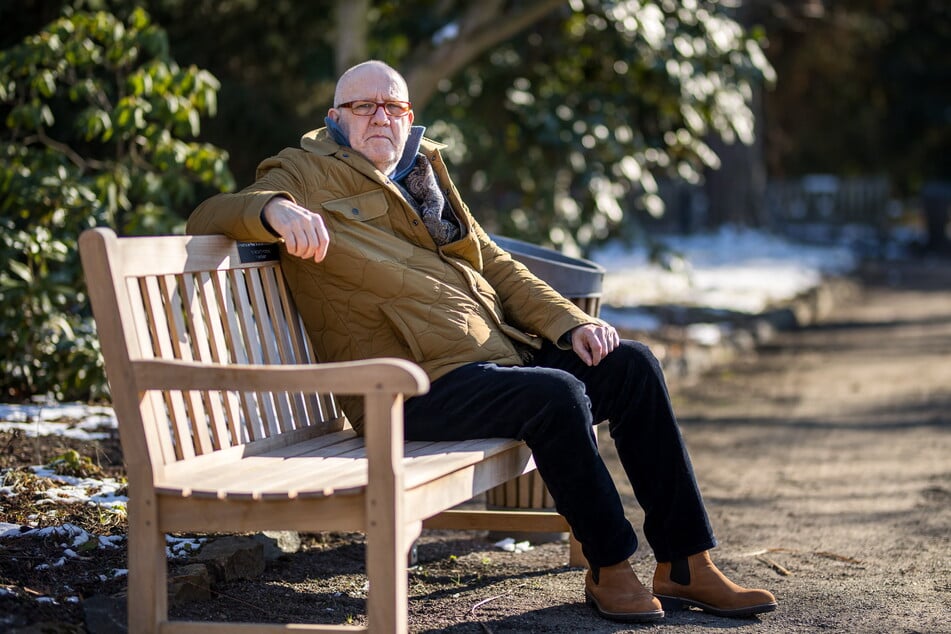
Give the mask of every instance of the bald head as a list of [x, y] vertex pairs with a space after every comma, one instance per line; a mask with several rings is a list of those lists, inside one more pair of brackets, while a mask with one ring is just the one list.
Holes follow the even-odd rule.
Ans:
[[334, 98], [334, 106], [362, 97], [358, 96], [354, 97], [355, 91], [360, 91], [364, 85], [371, 85], [378, 87], [387, 86], [387, 91], [391, 94], [390, 98], [409, 102], [407, 82], [397, 71], [387, 64], [378, 60], [370, 60], [353, 66], [343, 73], [337, 81]]

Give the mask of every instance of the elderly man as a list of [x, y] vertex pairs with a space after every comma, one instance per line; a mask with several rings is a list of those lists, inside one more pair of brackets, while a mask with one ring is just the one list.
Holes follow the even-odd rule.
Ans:
[[[431, 376], [431, 391], [405, 402], [405, 437], [414, 440], [453, 440], [484, 437], [510, 437], [525, 440], [561, 514], [566, 517], [591, 567], [585, 577], [585, 597], [603, 617], [625, 621], [651, 621], [663, 618], [665, 609], [690, 605], [723, 616], [747, 616], [775, 609], [775, 599], [768, 591], [744, 589], [729, 581], [712, 563], [708, 553], [716, 544], [657, 361], [643, 344], [620, 340], [614, 328], [576, 308], [497, 246], [473, 218], [450, 179], [436, 143], [424, 138], [415, 120], [404, 78], [385, 63], [369, 60], [342, 74], [324, 128], [303, 135], [300, 148], [289, 148], [260, 163], [256, 182], [239, 193], [218, 195], [204, 202], [188, 220], [189, 233], [222, 233], [239, 240], [281, 242], [284, 272], [320, 360], [339, 361], [389, 356], [414, 360]], [[652, 592], [641, 584], [628, 561], [638, 542], [595, 441], [593, 424], [606, 420], [621, 461], [645, 514], [644, 532], [657, 560]], [[356, 430], [362, 429], [361, 403], [347, 400], [343, 406]]]

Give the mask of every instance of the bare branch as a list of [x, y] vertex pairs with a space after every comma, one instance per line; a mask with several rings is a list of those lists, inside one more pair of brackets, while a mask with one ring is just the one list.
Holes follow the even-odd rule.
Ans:
[[566, 4], [565, 0], [538, 0], [517, 11], [506, 11], [502, 9], [503, 3], [499, 0], [493, 0], [472, 4], [460, 22], [457, 36], [435, 46], [429, 41], [420, 43], [404, 64], [404, 72], [413, 102], [417, 108], [422, 109], [435, 93], [440, 80], [454, 75], [468, 63], [487, 50], [533, 25], [555, 9]]
[[23, 145], [29, 145], [35, 142], [39, 142], [47, 147], [56, 151], [62, 154], [82, 171], [89, 169], [102, 169], [104, 164], [93, 159], [85, 159], [69, 146], [65, 143], [56, 140], [48, 136], [43, 128], [39, 128], [36, 135], [32, 137], [27, 137], [23, 139]]

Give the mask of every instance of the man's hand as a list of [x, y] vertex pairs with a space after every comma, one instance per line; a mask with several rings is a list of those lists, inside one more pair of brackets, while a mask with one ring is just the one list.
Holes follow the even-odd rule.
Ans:
[[571, 338], [572, 348], [586, 365], [595, 366], [606, 356], [618, 346], [620, 338], [615, 328], [609, 325], [593, 324], [587, 324], [574, 328], [571, 332]]
[[326, 255], [329, 244], [329, 236], [322, 217], [283, 197], [277, 197], [270, 200], [264, 207], [263, 216], [273, 229], [284, 240], [288, 253], [303, 259], [312, 259], [316, 262], [322, 261]]

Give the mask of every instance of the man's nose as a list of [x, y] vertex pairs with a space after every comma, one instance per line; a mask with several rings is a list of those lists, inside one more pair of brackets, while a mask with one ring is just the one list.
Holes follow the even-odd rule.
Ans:
[[390, 121], [390, 117], [386, 112], [384, 107], [378, 106], [372, 117], [371, 122], [376, 125], [388, 125]]

